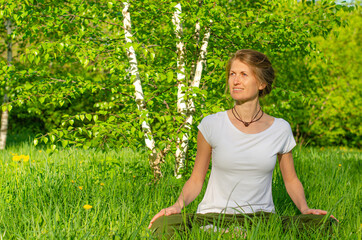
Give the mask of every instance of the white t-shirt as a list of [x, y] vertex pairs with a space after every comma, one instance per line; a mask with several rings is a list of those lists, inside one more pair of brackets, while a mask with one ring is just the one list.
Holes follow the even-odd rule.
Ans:
[[274, 212], [274, 205], [272, 197], [272, 174], [275, 166], [278, 152], [282, 154], [291, 151], [296, 144], [293, 135], [291, 128], [288, 122], [280, 118], [275, 118], [273, 124], [268, 128], [260, 133], [252, 134], [247, 134], [242, 132], [233, 125], [225, 111], [210, 115], [204, 118], [201, 122], [198, 127], [206, 140], [212, 146], [212, 168], [207, 188], [203, 199], [197, 208], [197, 213], [226, 213], [230, 214], [245, 213], [251, 213], [260, 211], [269, 212]]

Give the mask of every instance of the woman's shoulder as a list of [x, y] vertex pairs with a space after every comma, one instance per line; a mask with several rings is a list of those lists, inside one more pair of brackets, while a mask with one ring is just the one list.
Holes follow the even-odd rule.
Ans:
[[289, 122], [282, 118], [278, 118], [274, 117], [275, 124], [273, 124], [278, 130], [279, 131], [284, 130], [286, 132], [291, 132], [292, 130], [291, 131], [291, 126]]
[[278, 118], [274, 117], [275, 121], [277, 121], [278, 124], [286, 126], [290, 126], [289, 122], [282, 118]]
[[209, 115], [208, 115], [201, 120], [201, 123], [204, 124], [216, 124], [220, 122], [223, 122], [225, 118], [226, 112], [224, 111], [222, 112], [213, 113]]
[[223, 111], [215, 113], [205, 116], [202, 120], [203, 121], [217, 121], [222, 119], [225, 118], [226, 114], [226, 111]]

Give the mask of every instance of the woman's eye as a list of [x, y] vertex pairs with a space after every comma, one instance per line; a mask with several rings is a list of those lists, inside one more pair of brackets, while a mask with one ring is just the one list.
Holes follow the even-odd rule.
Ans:
[[248, 75], [245, 73], [241, 73], [243, 74], [241, 75], [246, 77]]
[[230, 73], [230, 76], [234, 76], [236, 74], [234, 73]]

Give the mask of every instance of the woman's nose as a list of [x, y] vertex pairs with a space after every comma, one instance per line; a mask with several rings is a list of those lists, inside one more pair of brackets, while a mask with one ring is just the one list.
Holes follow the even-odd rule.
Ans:
[[241, 80], [241, 76], [239, 75], [235, 75], [233, 81], [234, 81], [234, 85], [236, 85], [240, 84]]

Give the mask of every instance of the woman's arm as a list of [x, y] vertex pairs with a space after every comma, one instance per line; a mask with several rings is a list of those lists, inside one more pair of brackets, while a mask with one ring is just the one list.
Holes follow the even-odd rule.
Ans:
[[310, 209], [307, 204], [305, 197], [303, 186], [299, 180], [295, 171], [292, 154], [293, 153], [289, 152], [284, 154], [278, 154], [279, 165], [283, 178], [286, 189], [290, 197], [302, 214], [307, 214], [324, 215], [328, 212], [323, 210], [317, 209]]
[[190, 177], [184, 185], [182, 191], [175, 204], [167, 208], [163, 209], [153, 217], [148, 228], [150, 228], [154, 221], [158, 218], [164, 215], [168, 216], [174, 214], [181, 213], [181, 209], [188, 205], [190, 203], [198, 196], [201, 191], [209, 165], [211, 156], [211, 147], [205, 139], [199, 130], [197, 140], [197, 152], [195, 160], [194, 168]]

